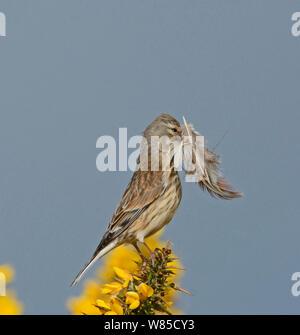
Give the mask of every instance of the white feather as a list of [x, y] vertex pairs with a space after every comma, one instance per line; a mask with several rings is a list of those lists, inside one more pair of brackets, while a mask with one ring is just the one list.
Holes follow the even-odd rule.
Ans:
[[196, 181], [202, 189], [207, 191], [212, 195], [224, 199], [230, 199], [242, 197], [242, 193], [236, 192], [233, 189], [222, 176], [219, 166], [220, 162], [219, 156], [205, 146], [203, 137], [194, 129], [193, 125], [187, 123], [184, 117], [183, 118], [184, 125], [182, 125], [183, 149], [184, 150], [183, 157], [186, 176], [188, 177], [187, 181]]

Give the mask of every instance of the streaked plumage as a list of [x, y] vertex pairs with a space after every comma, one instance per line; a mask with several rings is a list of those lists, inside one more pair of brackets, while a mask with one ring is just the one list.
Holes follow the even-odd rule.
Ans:
[[[97, 260], [113, 249], [122, 244], [127, 243], [131, 243], [139, 250], [137, 246], [137, 242], [143, 243], [145, 238], [153, 234], [158, 231], [170, 222], [178, 208], [182, 195], [182, 190], [180, 180], [178, 173], [174, 168], [174, 159], [171, 159], [170, 169], [164, 171], [160, 163], [158, 171], [151, 171], [151, 161], [150, 157], [151, 149], [151, 136], [167, 136], [172, 139], [178, 136], [182, 143], [182, 128], [176, 119], [171, 116], [166, 114], [162, 114], [153, 121], [145, 130], [144, 135], [148, 157], [148, 171], [142, 171], [140, 163], [140, 159], [138, 159], [137, 167], [128, 186], [127, 187], [121, 200], [113, 215], [105, 233], [100, 243], [89, 262], [77, 276], [71, 285], [72, 286], [77, 283], [88, 268]], [[217, 172], [217, 165], [219, 162], [216, 155], [207, 149], [207, 176], [199, 182], [200, 186], [217, 195], [222, 198], [233, 198], [233, 192], [228, 185], [224, 183]], [[163, 152], [159, 151], [159, 162], [161, 163]], [[196, 131], [192, 134], [196, 137]], [[143, 148], [141, 145], [141, 153]]]

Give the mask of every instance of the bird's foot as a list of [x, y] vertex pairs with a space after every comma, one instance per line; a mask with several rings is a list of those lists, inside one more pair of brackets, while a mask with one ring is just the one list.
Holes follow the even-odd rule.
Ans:
[[142, 266], [141, 270], [142, 274], [143, 274], [145, 270], [147, 265], [147, 261], [145, 257], [143, 257], [142, 260]]
[[155, 265], [156, 253], [156, 249], [153, 251], [150, 249], [148, 245], [144, 242], [145, 247], [146, 247], [149, 252], [152, 266], [153, 268]]
[[152, 267], [156, 266], [155, 265], [155, 261], [156, 257], [155, 251], [153, 252], [151, 252], [150, 256]]

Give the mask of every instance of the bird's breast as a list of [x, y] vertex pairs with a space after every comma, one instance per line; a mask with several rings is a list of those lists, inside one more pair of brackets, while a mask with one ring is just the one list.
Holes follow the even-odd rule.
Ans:
[[137, 240], [142, 241], [147, 237], [155, 233], [161, 229], [172, 220], [173, 217], [179, 206], [181, 200], [182, 194], [182, 190], [179, 176], [176, 170], [172, 172], [167, 171], [164, 176], [165, 180], [165, 189], [161, 196], [156, 199], [140, 217], [137, 232]]

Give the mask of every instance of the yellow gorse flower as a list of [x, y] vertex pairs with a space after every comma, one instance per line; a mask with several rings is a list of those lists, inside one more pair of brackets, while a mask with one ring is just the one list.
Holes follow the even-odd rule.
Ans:
[[0, 315], [18, 315], [23, 313], [23, 306], [21, 302], [19, 302], [14, 291], [11, 290], [6, 287], [9, 284], [14, 280], [15, 274], [14, 268], [7, 264], [3, 264], [5, 265], [0, 265], [0, 276], [1, 274], [0, 281], [0, 285], [4, 285], [5, 286], [5, 296], [0, 295]]
[[140, 303], [139, 295], [135, 292], [127, 292], [126, 295], [126, 299], [125, 303], [128, 304], [130, 309], [133, 310], [139, 307]]
[[103, 285], [101, 289], [102, 294], [107, 294], [114, 295], [118, 293], [123, 287], [123, 285], [121, 283], [117, 282], [111, 282], [111, 283]]
[[68, 303], [68, 307], [72, 314], [124, 315], [151, 314], [180, 314], [174, 303], [179, 290], [178, 283], [181, 265], [177, 258], [170, 256], [171, 252], [168, 245], [164, 248], [162, 243], [159, 239], [159, 233], [148, 239], [147, 243], [153, 251], [155, 249], [155, 261], [153, 265], [150, 259], [148, 250], [143, 247], [141, 249], [147, 261], [146, 266], [142, 264], [140, 256], [134, 250], [131, 246], [122, 245], [109, 253], [103, 260], [102, 266], [97, 271], [97, 278], [93, 280], [86, 280], [83, 291], [81, 296], [69, 299]]
[[121, 304], [118, 299], [114, 298], [112, 298], [111, 301], [111, 311], [117, 315], [123, 315], [124, 313], [123, 314], [123, 309]]
[[113, 269], [118, 278], [124, 281], [123, 286], [123, 287], [127, 287], [130, 281], [132, 281], [133, 278], [131, 274], [127, 271], [118, 267], [114, 266]]
[[100, 299], [99, 298], [96, 302], [96, 305], [98, 308], [100, 312], [100, 314], [109, 315], [123, 315], [123, 309], [120, 302], [115, 298], [112, 298], [110, 302], [108, 303]]
[[141, 300], [145, 300], [153, 295], [153, 291], [154, 292], [153, 288], [144, 283], [141, 283], [137, 288], [138, 293]]
[[104, 301], [100, 299], [99, 298], [96, 302], [97, 307], [99, 307], [101, 309], [106, 310], [110, 310], [110, 306]]

